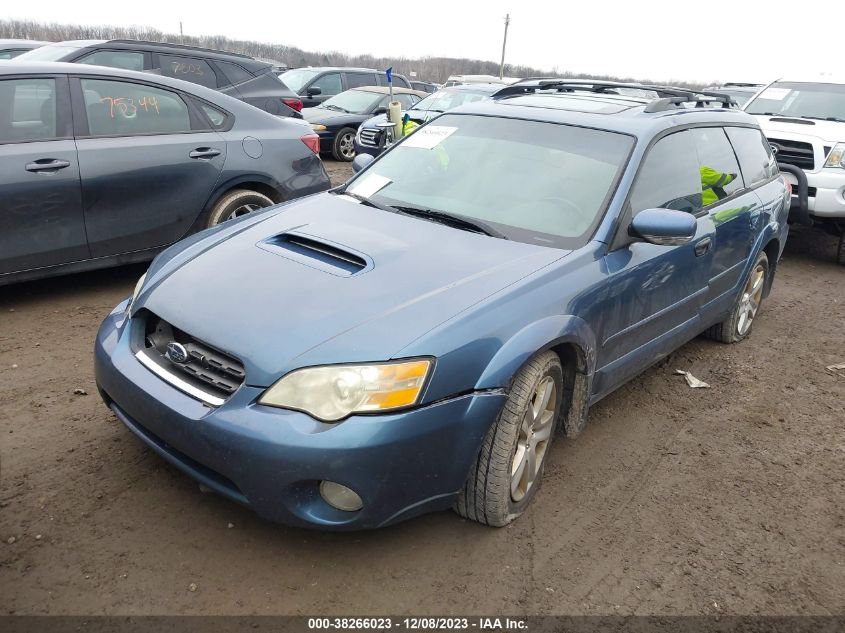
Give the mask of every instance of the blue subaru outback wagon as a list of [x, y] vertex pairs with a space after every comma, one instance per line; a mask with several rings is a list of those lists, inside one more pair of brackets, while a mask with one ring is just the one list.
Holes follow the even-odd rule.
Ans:
[[591, 405], [701, 332], [728, 344], [749, 335], [771, 283], [786, 239], [789, 190], [754, 119], [738, 110], [728, 96], [640, 86], [645, 97], [629, 96], [616, 83], [532, 80], [512, 85], [512, 95], [451, 110], [398, 143], [343, 186], [228, 222], [186, 239], [158, 256], [131, 296], [106, 317], [96, 340], [96, 376], [104, 402], [131, 431], [161, 456], [209, 488], [277, 522], [332, 529], [374, 528], [445, 507], [484, 524], [502, 526], [522, 514], [536, 493], [556, 430], [578, 435]]

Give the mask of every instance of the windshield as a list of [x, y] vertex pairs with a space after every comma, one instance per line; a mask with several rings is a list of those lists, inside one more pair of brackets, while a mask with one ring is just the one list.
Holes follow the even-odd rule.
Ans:
[[325, 101], [320, 107], [331, 109], [338, 109], [342, 111], [353, 113], [364, 113], [369, 111], [375, 104], [386, 96], [384, 93], [376, 93], [364, 90], [352, 89], [339, 94]]
[[69, 54], [79, 50], [84, 47], [78, 46], [56, 45], [47, 45], [42, 47], [31, 50], [17, 57], [16, 60], [29, 61], [59, 61]]
[[487, 92], [474, 92], [466, 90], [440, 90], [423, 99], [413, 106], [413, 110], [443, 112], [465, 104], [470, 103], [484, 99], [491, 95]]
[[448, 113], [411, 134], [349, 183], [349, 192], [368, 197], [379, 204], [443, 212], [482, 222], [510, 239], [548, 246], [575, 248], [586, 243], [600, 220], [608, 197], [633, 145], [632, 138], [623, 134], [551, 123]]
[[309, 69], [294, 69], [283, 73], [279, 76], [285, 85], [295, 92], [299, 93], [302, 89], [304, 85], [320, 72], [319, 70]]
[[776, 82], [766, 89], [756, 98], [747, 105], [745, 111], [751, 114], [767, 114], [781, 116], [810, 118], [828, 120], [845, 121], [845, 85], [822, 83], [784, 82]]

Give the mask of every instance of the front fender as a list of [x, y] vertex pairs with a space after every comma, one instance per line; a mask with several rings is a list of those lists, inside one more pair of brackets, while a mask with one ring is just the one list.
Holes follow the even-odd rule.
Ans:
[[538, 320], [523, 328], [502, 345], [483, 371], [476, 384], [476, 390], [506, 387], [520, 368], [536, 353], [567, 343], [575, 345], [581, 353], [576, 371], [591, 377], [595, 368], [596, 350], [595, 335], [587, 323], [581, 318], [571, 315], [555, 315]]

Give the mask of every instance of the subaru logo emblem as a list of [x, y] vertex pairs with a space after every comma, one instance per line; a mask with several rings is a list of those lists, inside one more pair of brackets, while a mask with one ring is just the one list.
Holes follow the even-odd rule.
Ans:
[[172, 341], [167, 344], [165, 355], [167, 359], [174, 363], [181, 364], [185, 363], [189, 359], [189, 354], [186, 348], [182, 344]]
[[780, 149], [778, 145], [772, 144], [770, 142], [770, 145], [771, 151], [773, 155], [777, 155]]

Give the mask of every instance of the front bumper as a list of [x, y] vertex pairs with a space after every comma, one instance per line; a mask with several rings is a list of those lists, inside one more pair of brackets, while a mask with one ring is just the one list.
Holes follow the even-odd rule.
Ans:
[[[845, 219], [845, 170], [829, 168], [825, 168], [818, 172], [805, 172], [809, 192], [807, 200], [807, 208], [810, 216], [820, 219]], [[793, 209], [799, 204], [797, 192], [793, 194]]]
[[357, 136], [356, 137], [354, 143], [354, 149], [356, 154], [369, 154], [375, 158], [379, 156], [383, 152], [383, 147], [376, 147], [364, 145], [359, 142]]
[[[264, 518], [288, 524], [329, 529], [364, 529], [384, 526], [425, 512], [449, 508], [463, 484], [487, 430], [507, 398], [502, 392], [482, 392], [460, 396], [402, 413], [374, 416], [354, 416], [338, 424], [324, 424], [301, 412], [270, 408], [255, 403], [263, 388], [244, 385], [220, 408], [211, 408], [165, 383], [137, 361], [129, 345], [129, 327], [123, 302], [108, 316], [100, 328], [95, 345], [95, 375], [102, 397], [118, 418], [154, 451], [198, 481], [226, 497], [253, 509]], [[319, 481], [327, 479], [348, 486], [360, 494], [365, 506], [355, 513], [332, 509], [318, 494]]]

